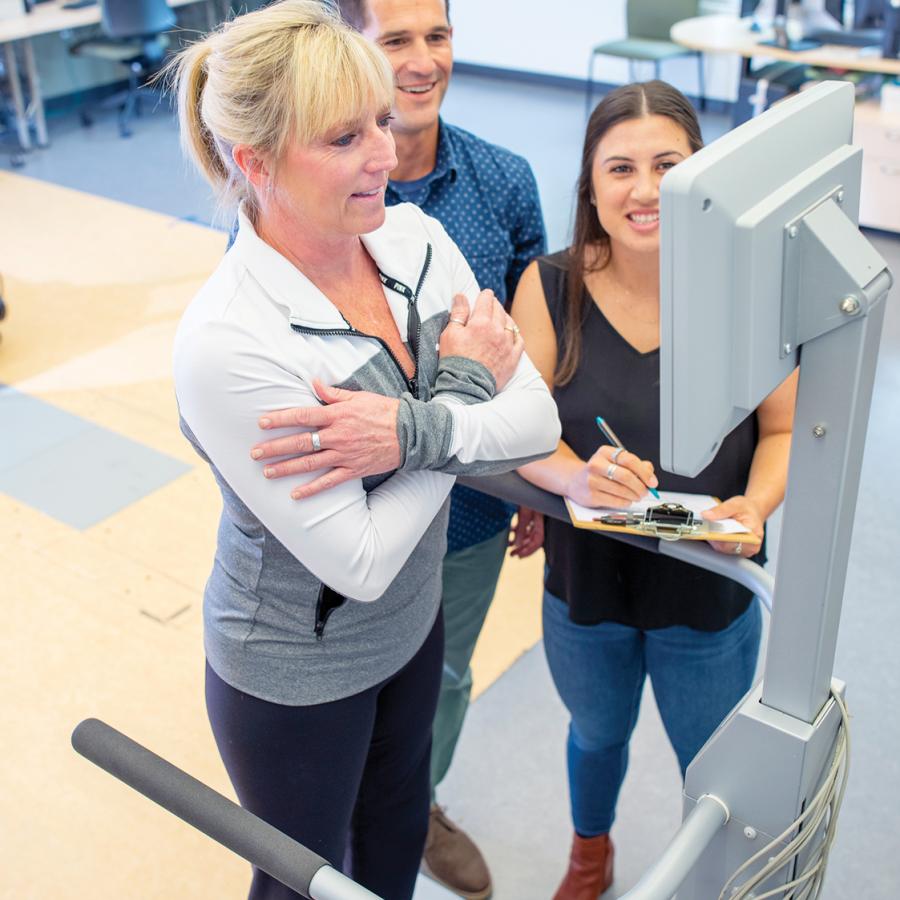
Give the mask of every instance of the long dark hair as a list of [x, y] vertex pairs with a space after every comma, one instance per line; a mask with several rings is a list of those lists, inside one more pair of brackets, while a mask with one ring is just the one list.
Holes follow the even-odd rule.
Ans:
[[[622, 86], [606, 94], [591, 114], [586, 130], [580, 173], [577, 184], [573, 240], [568, 257], [568, 282], [563, 334], [563, 351], [554, 376], [555, 385], [566, 385], [573, 377], [580, 361], [583, 327], [588, 308], [583, 285], [584, 275], [589, 271], [599, 271], [608, 264], [610, 257], [609, 237], [600, 223], [592, 198], [592, 171], [594, 158], [599, 142], [610, 129], [621, 122], [651, 115], [665, 116], [682, 127], [694, 153], [703, 146], [700, 126], [693, 108], [687, 98], [675, 88], [660, 80]], [[589, 248], [598, 250], [589, 263], [587, 257]]]

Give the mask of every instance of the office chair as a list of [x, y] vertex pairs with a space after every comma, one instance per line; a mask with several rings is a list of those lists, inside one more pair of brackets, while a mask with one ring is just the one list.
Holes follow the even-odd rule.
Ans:
[[634, 81], [633, 66], [634, 60], [654, 62], [655, 78], [659, 79], [662, 61], [690, 55], [697, 56], [700, 109], [706, 109], [704, 72], [702, 53], [688, 49], [672, 42], [669, 38], [671, 27], [678, 22], [699, 15], [699, 0], [626, 0], [626, 19], [627, 35], [625, 39], [608, 42], [594, 47], [589, 58], [586, 99], [586, 113], [590, 113], [592, 104], [594, 63], [597, 56], [606, 55], [629, 59], [629, 80]]
[[[130, 121], [139, 107], [138, 87], [162, 66], [168, 45], [168, 38], [164, 33], [174, 26], [176, 19], [166, 0], [101, 0], [102, 14], [101, 26], [103, 34], [77, 42], [69, 48], [72, 54], [111, 60], [127, 67], [129, 84], [126, 91], [106, 100], [103, 105], [119, 105], [119, 129], [122, 137], [131, 137]], [[83, 124], [89, 126], [93, 121], [86, 108], [81, 114]]]

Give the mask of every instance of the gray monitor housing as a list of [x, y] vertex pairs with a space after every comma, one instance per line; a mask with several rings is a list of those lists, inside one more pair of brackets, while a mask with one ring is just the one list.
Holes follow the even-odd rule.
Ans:
[[[678, 165], [663, 178], [661, 193], [661, 464], [667, 470], [694, 476], [710, 462], [724, 437], [796, 368], [800, 368], [787, 491], [775, 583], [772, 618], [763, 679], [712, 736], [688, 769], [683, 793], [686, 822], [706, 795], [716, 797], [728, 810], [727, 822], [703, 849], [678, 894], [683, 898], [717, 897], [727, 877], [764, 845], [788, 830], [811, 799], [830, 766], [841, 721], [834, 697], [844, 687], [831, 677], [868, 415], [886, 297], [893, 280], [884, 262], [857, 229], [862, 149], [851, 145], [855, 94], [849, 82], [824, 82], [763, 113]], [[803, 872], [825, 836], [824, 830], [806, 850], [756, 890], [768, 891]], [[744, 882], [761, 868], [754, 864], [741, 876]]]

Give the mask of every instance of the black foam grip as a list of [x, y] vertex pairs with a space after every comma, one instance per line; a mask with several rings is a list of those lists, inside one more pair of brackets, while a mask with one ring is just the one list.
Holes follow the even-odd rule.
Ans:
[[330, 863], [272, 826], [103, 722], [91, 717], [81, 722], [72, 733], [72, 744], [77, 752], [147, 797], [305, 897], [309, 897], [309, 884], [318, 870]]

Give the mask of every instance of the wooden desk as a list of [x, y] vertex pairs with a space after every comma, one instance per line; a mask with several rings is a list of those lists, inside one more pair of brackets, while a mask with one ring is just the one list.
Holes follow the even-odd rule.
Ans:
[[[726, 15], [714, 15], [694, 18], [677, 23], [671, 30], [672, 40], [689, 48], [707, 53], [729, 53], [748, 58], [757, 56], [814, 67], [900, 76], [900, 59], [887, 59], [850, 47], [827, 45], [806, 51], [796, 52], [759, 44], [763, 40], [771, 39], [772, 33], [750, 31], [750, 21]], [[859, 221], [861, 225], [900, 233], [900, 114], [884, 113], [877, 102], [871, 100], [857, 104], [854, 121], [854, 143], [864, 149]]]
[[684, 20], [673, 26], [670, 33], [672, 41], [694, 50], [709, 53], [727, 53], [736, 54], [746, 58], [758, 56], [805, 65], [812, 67], [900, 75], [900, 60], [883, 58], [868, 51], [861, 52], [860, 48], [832, 45], [825, 45], [809, 50], [797, 52], [771, 46], [761, 46], [760, 41], [770, 40], [775, 36], [773, 31], [754, 32], [750, 30], [751, 20], [725, 15], [709, 15]]
[[[0, 19], [0, 42], [2, 46], [15, 110], [17, 135], [22, 149], [27, 151], [32, 145], [28, 124], [33, 120], [38, 146], [46, 146], [48, 142], [45, 116], [37, 67], [31, 39], [36, 36], [99, 24], [101, 20], [101, 3], [77, 9], [64, 9], [64, 0], [53, 0], [53, 2], [37, 4], [31, 13]], [[205, 2], [209, 27], [216, 27], [217, 12], [214, 0], [168, 0], [172, 8]], [[17, 42], [22, 46], [28, 83], [30, 111], [26, 106], [21, 86], [16, 51]]]

